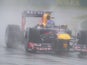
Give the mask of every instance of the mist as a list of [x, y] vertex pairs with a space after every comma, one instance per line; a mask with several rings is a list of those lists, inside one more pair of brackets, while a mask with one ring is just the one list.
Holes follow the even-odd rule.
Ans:
[[67, 7], [57, 5], [57, 3], [58, 5], [57, 0], [49, 0], [51, 1], [43, 0], [34, 0], [36, 1], [32, 0], [0, 0], [0, 31], [1, 31], [0, 35], [0, 39], [3, 40], [4, 40], [4, 38], [5, 30], [8, 24], [14, 24], [21, 25], [21, 21], [22, 13], [24, 10], [42, 10], [40, 11], [45, 10], [53, 11], [53, 12], [52, 16], [56, 18], [54, 20], [57, 25], [66, 24], [68, 24], [69, 28], [74, 31], [77, 31], [80, 27], [81, 22], [85, 20], [83, 17], [82, 19], [78, 17], [82, 16], [87, 15], [87, 9], [85, 8], [71, 7], [67, 6], [69, 7], [65, 6]]

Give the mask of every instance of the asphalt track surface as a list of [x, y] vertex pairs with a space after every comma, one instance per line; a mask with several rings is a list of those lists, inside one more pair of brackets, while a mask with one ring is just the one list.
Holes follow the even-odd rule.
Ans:
[[10, 48], [6, 48], [6, 47], [5, 43], [1, 42], [0, 43], [0, 65], [87, 65], [87, 58], [86, 57], [82, 58], [78, 58], [78, 53], [74, 52], [70, 52], [69, 54], [63, 54], [59, 55], [55, 54], [39, 53], [33, 54], [35, 53], [28, 53], [24, 50], [24, 46], [22, 45], [18, 45], [17, 48], [14, 49]]

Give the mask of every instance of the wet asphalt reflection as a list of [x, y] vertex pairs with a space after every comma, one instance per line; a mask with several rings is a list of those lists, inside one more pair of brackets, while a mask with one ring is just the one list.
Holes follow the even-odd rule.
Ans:
[[87, 65], [87, 58], [78, 58], [77, 55], [79, 53], [72, 53], [74, 52], [67, 54], [63, 54], [59, 55], [55, 54], [39, 53], [33, 54], [35, 53], [29, 53], [25, 52], [23, 45], [21, 45], [17, 48], [14, 49], [10, 48], [6, 48], [6, 46], [0, 45], [0, 65]]

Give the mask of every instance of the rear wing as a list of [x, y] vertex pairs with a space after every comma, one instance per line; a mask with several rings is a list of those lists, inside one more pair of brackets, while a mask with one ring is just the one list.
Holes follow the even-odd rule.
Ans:
[[43, 17], [43, 14], [47, 13], [51, 14], [53, 12], [51, 11], [34, 11], [28, 10], [30, 11], [24, 11], [22, 14], [22, 22], [21, 27], [22, 25], [22, 30], [24, 30], [26, 22], [26, 17]]
[[44, 13], [48, 13], [51, 14], [53, 12], [49, 11], [24, 11], [22, 14], [22, 16], [27, 17], [42, 17]]

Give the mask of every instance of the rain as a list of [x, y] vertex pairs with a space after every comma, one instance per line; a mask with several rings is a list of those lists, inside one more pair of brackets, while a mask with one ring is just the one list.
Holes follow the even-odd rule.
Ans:
[[[11, 25], [12, 24], [17, 25], [21, 28], [22, 19], [22, 15], [24, 11], [30, 11], [28, 10], [35, 11], [52, 11], [52, 17], [54, 17], [53, 20], [54, 20], [56, 25], [68, 25], [69, 29], [73, 31], [73, 33], [72, 31], [73, 36], [77, 35], [78, 31], [81, 30], [87, 30], [87, 1], [85, 0], [0, 0], [0, 48], [1, 46], [0, 53], [0, 58], [1, 56], [0, 63], [2, 65], [33, 65], [37, 64], [41, 65], [39, 64], [52, 65], [59, 65], [57, 64], [62, 65], [87, 65], [86, 61], [87, 59], [87, 58], [85, 59], [81, 59], [77, 57], [78, 53], [72, 53], [72, 51], [68, 57], [66, 56], [61, 56], [54, 54], [38, 54], [26, 53], [24, 48], [23, 44], [19, 45], [21, 44], [15, 43], [18, 44], [19, 48], [15, 49], [5, 49], [6, 45], [5, 38], [6, 29], [9, 24]], [[36, 23], [34, 19], [34, 22], [32, 22], [30, 21], [27, 25], [33, 26], [33, 23], [35, 26], [38, 22], [39, 24], [38, 19]], [[27, 19], [27, 21], [30, 20], [32, 19]], [[40, 18], [39, 20], [41, 20]]]

